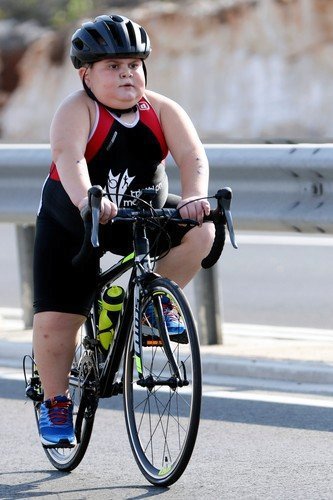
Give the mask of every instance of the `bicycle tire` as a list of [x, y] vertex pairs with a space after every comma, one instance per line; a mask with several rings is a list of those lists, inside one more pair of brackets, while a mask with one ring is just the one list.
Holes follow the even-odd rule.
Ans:
[[[194, 320], [188, 302], [180, 288], [172, 281], [162, 278], [156, 278], [148, 285], [140, 304], [140, 325], [147, 323], [146, 310], [153, 297], [157, 295], [167, 295], [175, 307], [184, 324], [188, 343], [170, 342], [174, 356], [182, 374], [187, 373], [184, 377], [190, 383], [185, 387], [172, 387], [165, 385], [157, 385], [152, 388], [138, 386], [138, 377], [134, 351], [133, 332], [127, 344], [124, 361], [124, 408], [127, 430], [133, 454], [141, 471], [148, 481], [155, 485], [166, 486], [173, 484], [184, 472], [192, 454], [196, 440], [200, 419], [202, 388], [201, 361], [198, 337]], [[161, 383], [170, 377], [171, 369], [163, 344], [156, 330], [158, 326], [158, 321], [152, 328], [152, 336], [147, 335], [147, 328], [142, 339], [142, 371], [146, 377], [152, 376]], [[156, 343], [160, 345], [145, 345]]]
[[[95, 413], [98, 403], [98, 399], [92, 394], [87, 393], [86, 387], [88, 383], [92, 387], [97, 385], [97, 375], [94, 358], [94, 353], [87, 350], [83, 343], [86, 333], [86, 323], [81, 329], [79, 342], [76, 349], [71, 370], [69, 384], [69, 390], [73, 405], [73, 422], [77, 440], [77, 444], [72, 448], [47, 448], [43, 447], [47, 457], [53, 466], [57, 469], [64, 472], [68, 472], [76, 468], [82, 460], [86, 452], [90, 439], [93, 427]], [[34, 403], [36, 419], [38, 425], [40, 403]]]

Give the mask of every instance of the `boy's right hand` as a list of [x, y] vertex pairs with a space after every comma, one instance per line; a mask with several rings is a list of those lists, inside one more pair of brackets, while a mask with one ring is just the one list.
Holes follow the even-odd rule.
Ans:
[[[117, 215], [118, 209], [116, 205], [107, 198], [103, 197], [101, 201], [100, 220], [100, 224], [105, 224], [115, 217]], [[80, 202], [78, 205], [78, 209], [79, 209], [81, 214], [82, 214], [86, 211], [88, 204], [88, 197], [84, 197]]]
[[100, 222], [101, 224], [105, 224], [115, 217], [116, 217], [118, 210], [118, 208], [115, 203], [114, 203], [104, 196], [101, 201]]

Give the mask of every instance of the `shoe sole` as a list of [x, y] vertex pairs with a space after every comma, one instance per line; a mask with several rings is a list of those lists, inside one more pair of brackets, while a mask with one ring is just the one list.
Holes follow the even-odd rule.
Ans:
[[170, 340], [177, 343], [182, 344], [187, 344], [189, 343], [186, 331], [185, 331], [180, 334], [170, 335]]
[[59, 443], [52, 443], [47, 441], [42, 438], [41, 439], [41, 440], [43, 447], [48, 449], [53, 448], [73, 448], [77, 445], [76, 441], [71, 443], [68, 439], [62, 439], [57, 442]]

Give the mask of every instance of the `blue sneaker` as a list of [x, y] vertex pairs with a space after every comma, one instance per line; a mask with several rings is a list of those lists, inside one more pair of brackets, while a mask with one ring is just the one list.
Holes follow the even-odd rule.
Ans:
[[44, 447], [49, 448], [70, 448], [76, 446], [76, 439], [73, 427], [72, 412], [73, 414], [73, 405], [70, 399], [65, 396], [60, 395], [43, 402], [40, 407], [39, 428], [41, 441]]
[[[163, 296], [161, 300], [166, 324], [168, 332], [170, 336], [170, 340], [180, 343], [188, 343], [187, 335], [185, 330], [185, 326], [182, 321], [177, 312], [175, 307], [167, 296]], [[151, 303], [146, 310], [146, 319], [149, 326], [145, 328], [143, 325], [142, 329], [143, 333], [147, 335], [158, 336], [158, 332], [155, 327], [156, 326], [155, 319], [154, 309]]]

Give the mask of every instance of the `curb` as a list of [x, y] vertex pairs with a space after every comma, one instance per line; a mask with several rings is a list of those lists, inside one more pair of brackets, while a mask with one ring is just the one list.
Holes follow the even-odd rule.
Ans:
[[285, 360], [249, 358], [234, 356], [220, 356], [202, 355], [202, 366], [204, 375], [213, 376], [224, 376], [278, 381], [313, 384], [333, 384], [333, 364], [322, 363], [309, 361]]

